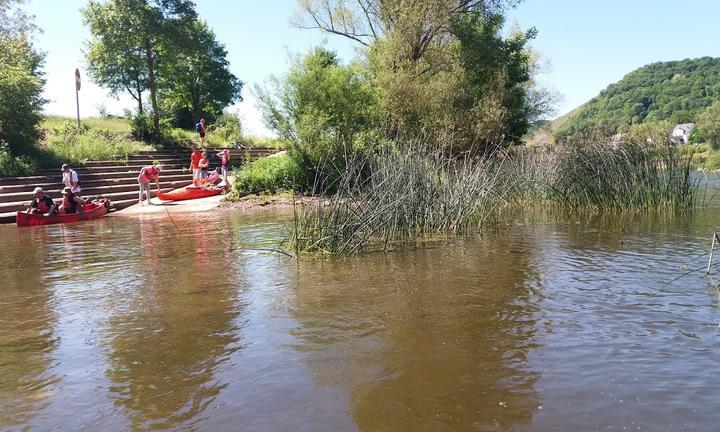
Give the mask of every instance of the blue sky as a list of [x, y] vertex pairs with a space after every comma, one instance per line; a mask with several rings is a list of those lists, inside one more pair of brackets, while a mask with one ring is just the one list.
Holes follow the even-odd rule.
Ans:
[[[634, 0], [579, 1], [575, 0], [525, 0], [519, 6], [509, 12], [508, 23], [518, 23], [523, 29], [533, 26], [540, 32], [532, 46], [551, 64], [541, 77], [542, 82], [560, 92], [564, 99], [558, 106], [558, 113], [562, 114], [587, 101], [608, 85], [619, 80], [627, 73], [640, 66], [654, 62], [706, 56], [720, 57], [720, 2], [695, 0]], [[245, 100], [230, 109], [242, 116], [246, 132], [257, 135], [268, 135], [257, 110], [250, 89], [255, 83], [263, 83], [271, 74], [280, 75], [287, 69], [289, 54], [303, 52], [324, 41], [347, 60], [355, 54], [353, 46], [341, 38], [310, 30], [300, 30], [292, 27], [289, 22], [296, 9], [297, 0], [196, 0], [198, 14], [208, 22], [228, 51], [232, 72], [247, 84], [243, 94]], [[74, 70], [77, 66], [83, 72], [85, 64], [82, 49], [90, 34], [82, 22], [80, 9], [86, 5], [86, 0], [31, 0], [25, 8], [36, 16], [36, 22], [44, 31], [36, 37], [36, 45], [47, 54], [45, 70], [47, 81], [45, 96], [50, 100], [45, 109], [47, 113], [75, 116]], [[93, 85], [83, 73], [83, 87], [80, 94], [81, 117], [97, 115], [97, 106], [104, 105], [110, 113], [121, 114], [124, 108], [134, 108], [134, 104], [127, 96], [116, 100], [108, 96], [106, 91]]]

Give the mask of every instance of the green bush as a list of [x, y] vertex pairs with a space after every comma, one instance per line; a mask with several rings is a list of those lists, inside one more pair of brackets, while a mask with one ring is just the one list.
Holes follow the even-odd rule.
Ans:
[[0, 176], [23, 176], [31, 174], [36, 171], [37, 167], [27, 156], [13, 156], [8, 150], [7, 144], [0, 147]]
[[130, 118], [130, 127], [132, 136], [136, 139], [143, 141], [150, 141], [153, 137], [153, 120], [151, 115], [144, 113], [138, 113]]
[[26, 154], [31, 151], [35, 143], [42, 136], [37, 126], [41, 118], [40, 113], [44, 100], [41, 95], [44, 82], [40, 69], [42, 56], [34, 51], [30, 42], [25, 36], [14, 37], [0, 32], [0, 141], [7, 144], [6, 150], [16, 156]]
[[244, 166], [240, 170], [235, 172], [233, 186], [235, 195], [242, 196], [250, 194], [265, 193], [275, 193], [282, 190], [299, 190], [307, 187], [307, 179], [299, 164], [289, 155], [285, 154], [284, 155], [262, 158]]

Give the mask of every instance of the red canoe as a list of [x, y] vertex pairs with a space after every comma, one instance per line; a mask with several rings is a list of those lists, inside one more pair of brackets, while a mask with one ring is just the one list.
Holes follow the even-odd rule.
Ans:
[[44, 225], [50, 224], [67, 223], [96, 219], [102, 217], [107, 213], [109, 206], [109, 201], [105, 199], [94, 202], [84, 205], [84, 211], [80, 213], [68, 214], [59, 214], [47, 216], [36, 214], [29, 214], [24, 212], [18, 211], [16, 215], [16, 222], [17, 226], [22, 227]]
[[221, 190], [213, 187], [206, 189], [190, 186], [176, 189], [166, 193], [162, 192], [158, 194], [158, 199], [165, 201], [176, 201], [185, 200], [208, 197], [217, 195], [221, 193]]

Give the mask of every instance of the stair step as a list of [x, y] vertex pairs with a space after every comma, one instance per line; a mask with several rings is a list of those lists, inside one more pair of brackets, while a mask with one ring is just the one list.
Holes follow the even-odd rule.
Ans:
[[[64, 187], [58, 178], [57, 181], [52, 181], [36, 182], [29, 184], [8, 185], [0, 186], [0, 197], [4, 194], [9, 194], [18, 192], [30, 194], [34, 187], [41, 187], [48, 191]], [[127, 183], [137, 184], [137, 176], [132, 175], [118, 178], [109, 178], [83, 181], [81, 185], [82, 189], [103, 186], [112, 186]], [[192, 180], [192, 175], [188, 172], [186, 173], [168, 174], [164, 173], [161, 177], [162, 181]]]
[[[12, 177], [0, 178], [0, 189], [7, 186], [24, 185], [35, 187], [39, 183], [61, 183], [62, 178], [59, 171], [45, 176], [17, 177]], [[90, 181], [99, 181], [113, 179], [133, 177], [137, 178], [139, 171], [127, 171], [122, 171], [106, 173], [102, 172], [90, 173], [84, 173], [80, 175], [80, 180], [81, 186]], [[184, 174], [191, 175], [186, 166], [185, 169], [169, 169], [163, 170], [163, 176]]]
[[[81, 195], [86, 196], [103, 195], [109, 193], [125, 191], [138, 190], [138, 185], [137, 178], [126, 181], [94, 186], [83, 184]], [[31, 192], [27, 190], [19, 192], [5, 193], [0, 194], [0, 203], [18, 202], [22, 202], [31, 200]], [[192, 182], [192, 175], [186, 175], [179, 178], [171, 179], [161, 177], [160, 187], [181, 187]], [[60, 199], [62, 190], [64, 185], [53, 184], [43, 191], [52, 198], [56, 199]]]
[[[111, 203], [117, 200], [133, 200], [137, 201], [138, 195], [138, 188], [134, 190], [99, 194], [102, 196], [110, 199]], [[30, 200], [20, 202], [0, 203], [0, 213], [22, 211], [26, 210], [30, 203]], [[171, 190], [191, 184], [191, 181], [179, 182], [170, 187], [161, 187], [161, 192], [167, 192]], [[157, 193], [157, 189], [151, 188], [152, 190], [151, 196], [155, 197]], [[56, 201], [59, 201], [59, 198], [55, 198]]]

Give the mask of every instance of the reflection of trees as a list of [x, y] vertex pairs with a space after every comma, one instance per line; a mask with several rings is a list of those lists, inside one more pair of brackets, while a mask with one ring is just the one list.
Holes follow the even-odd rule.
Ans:
[[57, 320], [52, 310], [52, 297], [44, 280], [45, 265], [48, 257], [46, 246], [48, 242], [48, 231], [43, 228], [18, 230], [4, 236], [3, 252], [0, 257], [0, 427], [28, 422], [42, 407], [48, 404], [54, 386], [59, 379], [48, 372], [52, 365], [51, 355], [58, 344], [52, 333]]
[[237, 335], [234, 321], [238, 314], [238, 305], [233, 301], [235, 295], [233, 275], [219, 270], [232, 265], [231, 238], [211, 227], [190, 222], [181, 233], [169, 231], [166, 225], [146, 221], [140, 226], [143, 267], [140, 282], [122, 312], [110, 318], [109, 365], [108, 377], [113, 383], [111, 390], [117, 406], [125, 408], [135, 429], [175, 427], [196, 418], [220, 392], [222, 385], [213, 378], [215, 370], [236, 348]]
[[302, 326], [295, 333], [303, 342], [299, 349], [308, 352], [308, 366], [319, 384], [348, 388], [353, 418], [362, 430], [469, 430], [506, 429], [529, 423], [539, 403], [532, 387], [539, 376], [525, 365], [526, 356], [535, 343], [537, 305], [538, 299], [530, 278], [535, 277], [528, 260], [528, 241], [520, 236], [515, 239], [500, 236], [480, 242], [442, 246], [437, 249], [361, 257], [335, 264], [305, 263], [299, 271], [297, 293], [292, 313]]

